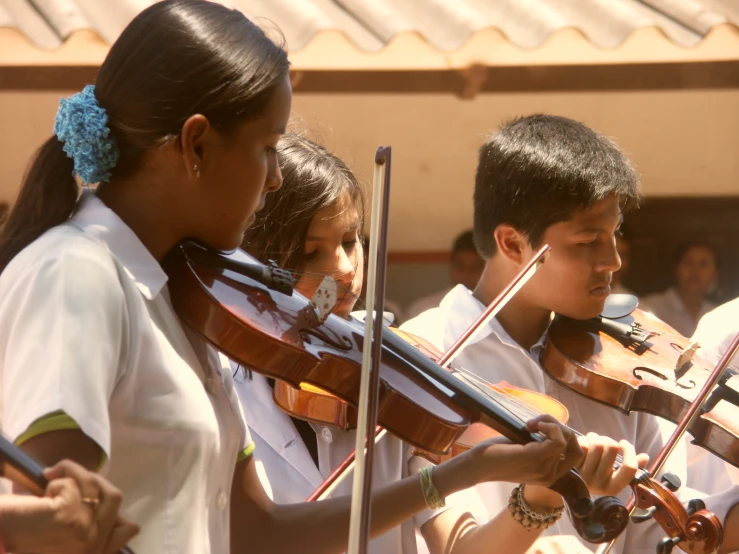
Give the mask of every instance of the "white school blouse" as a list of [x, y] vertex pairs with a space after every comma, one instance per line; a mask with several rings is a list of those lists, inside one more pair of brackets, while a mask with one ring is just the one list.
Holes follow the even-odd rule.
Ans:
[[[624, 414], [569, 390], [547, 376], [537, 361], [544, 345], [544, 337], [529, 351], [522, 348], [509, 336], [495, 318], [481, 330], [456, 360], [455, 365], [463, 367], [493, 383], [505, 380], [513, 385], [546, 394], [564, 404], [569, 410], [569, 426], [583, 433], [594, 432], [618, 440], [625, 439], [634, 444], [637, 452], [647, 452], [653, 460], [663, 444], [663, 432], [655, 417], [641, 413]], [[439, 306], [402, 325], [402, 329], [431, 341], [439, 350], [445, 351], [483, 311], [484, 307], [464, 286], [458, 285], [444, 298]], [[653, 554], [657, 542], [665, 535], [653, 521], [636, 525], [629, 525], [616, 542], [611, 552], [629, 554]], [[508, 497], [515, 483], [485, 483], [475, 486], [488, 511], [488, 517], [492, 518], [507, 506]], [[685, 482], [685, 445], [681, 442], [665, 470], [677, 474]], [[557, 524], [544, 531], [542, 535], [578, 535], [565, 515]], [[632, 490], [626, 489], [618, 497], [626, 503]], [[594, 545], [583, 543], [594, 551]]]
[[47, 232], [16, 256], [0, 277], [0, 407], [3, 430], [13, 441], [36, 420], [58, 410], [65, 411], [108, 457], [103, 473], [124, 493], [122, 511], [142, 529], [129, 545], [138, 553], [223, 554], [229, 551], [229, 496], [238, 452], [251, 442], [246, 431], [227, 360], [184, 331], [170, 304], [165, 273], [130, 228], [92, 193], [86, 191], [73, 218]]

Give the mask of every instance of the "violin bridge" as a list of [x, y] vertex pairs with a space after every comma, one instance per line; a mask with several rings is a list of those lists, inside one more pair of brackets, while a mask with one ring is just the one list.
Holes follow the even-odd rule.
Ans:
[[327, 275], [324, 278], [311, 299], [312, 304], [316, 311], [319, 320], [319, 324], [323, 324], [336, 306], [338, 297], [337, 290], [337, 283], [331, 276]]
[[691, 341], [686, 348], [684, 348], [678, 359], [676, 363], [675, 372], [679, 373], [687, 368], [685, 367], [692, 362], [693, 357], [700, 346], [698, 342]]

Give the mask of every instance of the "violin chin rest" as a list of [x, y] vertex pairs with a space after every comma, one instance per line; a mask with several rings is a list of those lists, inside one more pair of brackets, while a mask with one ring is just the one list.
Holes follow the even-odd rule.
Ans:
[[639, 305], [639, 301], [636, 296], [628, 294], [612, 294], [607, 297], [604, 308], [600, 315], [607, 319], [619, 319], [627, 316], [633, 312]]

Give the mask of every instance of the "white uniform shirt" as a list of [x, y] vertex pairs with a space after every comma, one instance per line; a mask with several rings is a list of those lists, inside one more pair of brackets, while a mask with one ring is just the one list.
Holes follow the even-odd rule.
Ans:
[[[686, 337], [690, 337], [694, 333], [697, 323], [688, 312], [683, 303], [676, 289], [672, 287], [661, 293], [657, 293], [649, 295], [641, 299], [640, 306], [643, 310], [651, 312]], [[699, 313], [699, 319], [717, 306], [715, 304], [704, 300]]]
[[140, 554], [221, 554], [229, 552], [229, 496], [238, 452], [249, 442], [227, 361], [198, 339], [185, 333], [170, 304], [164, 271], [131, 230], [93, 194], [86, 191], [76, 214], [67, 222], [50, 230], [15, 257], [0, 277], [0, 388], [3, 431], [14, 440], [42, 416], [62, 409], [107, 454], [107, 477], [124, 492], [123, 512], [141, 527], [141, 532], [129, 545]]
[[[454, 365], [468, 369], [492, 383], [504, 380], [515, 386], [546, 394], [564, 404], [569, 411], [569, 426], [583, 433], [594, 432], [618, 440], [625, 439], [634, 444], [637, 452], [647, 452], [653, 460], [663, 444], [663, 435], [656, 417], [641, 413], [627, 415], [571, 391], [550, 378], [539, 365], [538, 360], [544, 344], [544, 336], [529, 352], [517, 345], [495, 318], [486, 328], [480, 330], [473, 341], [455, 361]], [[402, 329], [429, 340], [441, 351], [445, 351], [485, 309], [465, 287], [460, 285], [454, 288], [442, 301], [440, 307], [429, 311], [403, 325]], [[653, 554], [657, 542], [665, 535], [653, 521], [637, 525], [629, 525], [617, 541], [612, 552], [634, 554]], [[485, 483], [475, 487], [485, 503], [490, 519], [506, 508], [509, 495], [516, 483]], [[685, 481], [685, 450], [682, 442], [664, 470], [674, 472]], [[567, 518], [563, 516], [558, 523], [545, 531], [542, 536], [564, 534], [578, 536]], [[618, 496], [625, 504], [628, 500], [632, 490], [627, 489]], [[597, 547], [587, 543], [593, 550]]]
[[[711, 365], [717, 364], [730, 345], [739, 330], [739, 298], [722, 305], [705, 315], [700, 321], [692, 339], [701, 346], [697, 353]], [[689, 472], [690, 478], [695, 480], [697, 488], [711, 494], [722, 492], [733, 484], [739, 484], [739, 468], [724, 462], [704, 449], [690, 444], [689, 451]], [[734, 359], [730, 362], [730, 367], [736, 372], [739, 368], [739, 355], [735, 355]], [[731, 378], [736, 388], [739, 376]]]
[[264, 375], [253, 372], [249, 378], [240, 367], [232, 363], [236, 391], [243, 407], [251, 436], [256, 446], [254, 454], [257, 471], [265, 490], [272, 500], [279, 504], [302, 503], [320, 485], [323, 479], [291, 418], [276, 405], [272, 395], [273, 391]]

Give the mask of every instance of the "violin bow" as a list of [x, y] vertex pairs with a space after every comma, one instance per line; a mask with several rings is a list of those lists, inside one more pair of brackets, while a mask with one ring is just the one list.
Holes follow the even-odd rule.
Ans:
[[[649, 472], [653, 476], [658, 474], [678, 443], [696, 419], [701, 415], [700, 411], [703, 404], [717, 384], [723, 373], [739, 349], [739, 334], [738, 332], [715, 367], [686, 413], [680, 421], [675, 430], [656, 458], [650, 465]], [[660, 543], [661, 552], [670, 552], [673, 547], [681, 542], [688, 540], [703, 540], [698, 537], [689, 537], [678, 534], [673, 537], [668, 537]], [[597, 554], [607, 554], [615, 544], [615, 540], [603, 545], [598, 549]], [[633, 495], [627, 507], [631, 514], [637, 504]], [[704, 518], [702, 525], [697, 527], [704, 529], [710, 522]], [[716, 550], [722, 541], [719, 539]], [[693, 532], [687, 524], [688, 531]]]
[[[481, 328], [488, 324], [521, 288], [527, 283], [548, 257], [550, 246], [546, 244], [540, 248], [526, 265], [486, 308], [483, 312], [450, 347], [438, 362], [441, 367], [448, 367], [461, 352], [475, 337]], [[356, 448], [340, 463], [306, 500], [307, 502], [321, 500], [330, 495], [346, 477], [355, 465]], [[377, 444], [388, 432], [378, 425], [375, 430], [374, 444]]]
[[[24, 487], [30, 491], [38, 495], [43, 495], [49, 482], [43, 475], [44, 468], [38, 462], [25, 452], [10, 441], [4, 436], [0, 434], [0, 476], [4, 477]], [[130, 548], [126, 546], [118, 550], [118, 554], [134, 554]]]
[[375, 441], [366, 439], [373, 434], [376, 427], [379, 396], [380, 373], [379, 369], [382, 345], [383, 317], [374, 317], [378, 313], [383, 315], [385, 290], [391, 166], [391, 146], [378, 148], [375, 155], [368, 263], [368, 275], [364, 340], [358, 409], [358, 415], [355, 451], [356, 455], [351, 507], [348, 554], [366, 554], [369, 537], [369, 526], [371, 518], [371, 487], [372, 465]]

